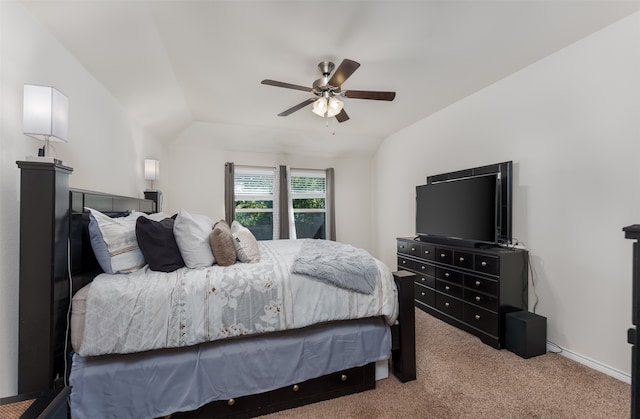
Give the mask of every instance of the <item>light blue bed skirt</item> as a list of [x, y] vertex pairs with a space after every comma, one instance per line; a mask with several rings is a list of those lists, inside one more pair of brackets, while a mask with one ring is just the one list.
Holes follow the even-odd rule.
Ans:
[[223, 340], [180, 349], [162, 350], [144, 353], [84, 358], [74, 353], [70, 377], [71, 391], [71, 410], [73, 419], [120, 418], [156, 418], [180, 411], [194, 410], [211, 401], [229, 399], [276, 389], [342, 370], [390, 358], [391, 349], [391, 333], [382, 317], [361, 320], [334, 322], [298, 330]]

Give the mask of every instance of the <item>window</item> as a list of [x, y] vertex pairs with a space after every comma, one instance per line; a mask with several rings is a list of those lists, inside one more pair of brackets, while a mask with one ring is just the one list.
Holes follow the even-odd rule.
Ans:
[[234, 182], [235, 206], [235, 219], [250, 230], [258, 240], [268, 240], [273, 238], [274, 200], [274, 186], [275, 176], [274, 169], [270, 168], [244, 167], [237, 167], [235, 170]]
[[290, 169], [286, 166], [270, 167], [237, 166], [229, 161], [225, 166], [225, 218], [229, 223], [235, 219], [250, 230], [258, 240], [266, 240], [282, 238], [318, 238], [335, 240], [335, 206], [333, 197], [334, 171], [331, 167], [325, 170], [303, 169]]
[[296, 233], [297, 238], [326, 238], [326, 178], [324, 170], [320, 171], [295, 169], [291, 169], [291, 193]]

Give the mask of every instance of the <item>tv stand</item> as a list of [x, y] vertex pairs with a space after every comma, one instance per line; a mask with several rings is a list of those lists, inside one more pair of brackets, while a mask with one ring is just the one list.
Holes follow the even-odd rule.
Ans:
[[397, 238], [397, 258], [398, 270], [406, 270], [417, 274], [414, 281], [416, 307], [450, 324], [477, 336], [485, 343], [497, 349], [503, 348], [505, 344], [505, 335], [504, 331], [505, 315], [510, 312], [528, 309], [528, 252], [524, 250], [490, 246], [486, 247], [469, 247], [470, 242], [461, 242], [456, 245], [438, 239], [434, 240], [422, 236], [419, 241], [412, 238]]

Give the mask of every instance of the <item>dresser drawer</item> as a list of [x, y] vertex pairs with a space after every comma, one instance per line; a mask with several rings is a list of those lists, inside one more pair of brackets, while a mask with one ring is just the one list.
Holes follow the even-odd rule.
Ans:
[[421, 247], [419, 243], [415, 242], [408, 242], [408, 248], [407, 246], [408, 254], [409, 254], [413, 256], [420, 257], [421, 255]]
[[490, 256], [482, 255], [476, 255], [475, 257], [474, 270], [476, 271], [493, 275], [497, 275], [499, 271], [499, 267], [498, 258]]
[[453, 261], [454, 265], [462, 268], [471, 269], [473, 268], [473, 260], [474, 254], [470, 253], [458, 251], [454, 251], [453, 257]]
[[436, 308], [442, 312], [447, 314], [455, 318], [462, 320], [463, 316], [463, 301], [459, 300], [441, 293], [436, 293]]
[[410, 270], [414, 271], [414, 262], [405, 258], [401, 257], [397, 257], [397, 265], [398, 269]]
[[436, 294], [434, 290], [415, 283], [414, 286], [415, 296], [415, 300], [419, 301], [431, 307], [435, 307], [435, 294]]
[[468, 305], [465, 305], [464, 310], [464, 322], [493, 336], [498, 336], [498, 314], [479, 308]]
[[398, 240], [397, 243], [397, 251], [398, 253], [409, 254], [409, 250], [411, 243], [407, 241], [402, 240]]
[[443, 281], [436, 281], [436, 290], [458, 298], [463, 298], [463, 287], [456, 285]]
[[415, 283], [435, 289], [435, 278], [432, 276], [424, 275], [420, 275], [420, 274], [416, 276]]
[[435, 270], [435, 275], [437, 279], [441, 279], [459, 284], [463, 284], [463, 274], [460, 272], [444, 268], [438, 267]]
[[453, 251], [449, 249], [436, 247], [435, 252], [435, 260], [439, 262], [452, 265], [453, 263]]
[[414, 263], [414, 268], [416, 273], [423, 275], [435, 276], [435, 266], [430, 264], [419, 261]]
[[476, 292], [472, 290], [466, 289], [464, 291], [464, 300], [468, 302], [496, 312], [498, 311], [498, 307], [497, 298], [492, 296]]
[[420, 258], [428, 260], [434, 260], [435, 258], [435, 246], [427, 244], [421, 244], [420, 247], [420, 255], [418, 255]]
[[497, 281], [484, 278], [467, 274], [464, 274], [464, 286], [471, 289], [493, 295], [497, 295], [498, 289], [498, 283]]

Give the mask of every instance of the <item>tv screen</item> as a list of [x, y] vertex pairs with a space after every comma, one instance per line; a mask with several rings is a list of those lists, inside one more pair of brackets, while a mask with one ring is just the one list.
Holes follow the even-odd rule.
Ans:
[[496, 175], [487, 175], [416, 186], [416, 233], [420, 236], [432, 236], [459, 239], [470, 241], [497, 243], [497, 212]]

